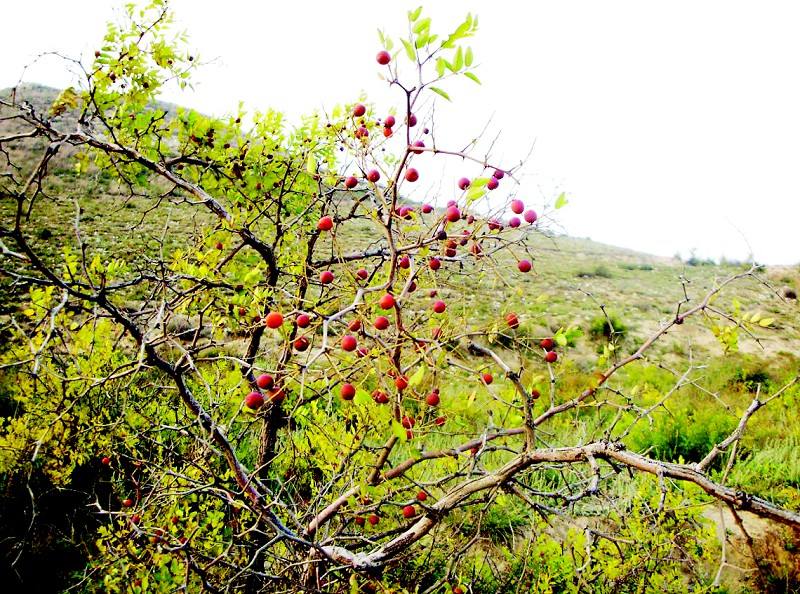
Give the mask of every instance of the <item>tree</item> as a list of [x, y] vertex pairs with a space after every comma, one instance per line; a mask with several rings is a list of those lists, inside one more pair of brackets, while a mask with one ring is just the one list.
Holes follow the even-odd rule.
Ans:
[[[187, 591], [333, 591], [366, 586], [392, 568], [413, 566], [414, 555], [438, 554], [455, 561], [443, 574], [421, 572], [429, 589], [458, 591], [457, 563], [471, 542], [446, 537], [453, 516], [491, 508], [511, 498], [545, 517], [607, 495], [625, 468], [655, 477], [656, 520], [661, 523], [672, 481], [691, 483], [735, 510], [743, 509], [791, 526], [800, 526], [799, 514], [727, 486], [708, 472], [719, 456], [735, 450], [749, 420], [762, 406], [792, 391], [795, 382], [754, 399], [734, 431], [698, 461], [666, 462], [632, 451], [624, 441], [632, 426], [647, 421], [652, 410], [615, 391], [610, 381], [626, 366], [640, 364], [660, 338], [698, 315], [719, 325], [729, 343], [759, 320], [743, 321], [715, 305], [715, 299], [730, 283], [757, 277], [755, 267], [730, 276], [701, 299], [686, 298], [650, 338], [623, 355], [611, 335], [592, 381], [563, 382], [572, 329], [534, 337], [521, 310], [490, 321], [469, 317], [474, 300], [458, 291], [465, 280], [530, 271], [530, 237], [538, 231], [538, 216], [508, 190], [520, 168], [446, 146], [446, 133], [431, 134], [433, 114], [419, 111], [429, 98], [450, 99], [443, 85], [456, 76], [478, 81], [467, 41], [477, 30], [477, 18], [469, 16], [449, 35], [436, 35], [420, 9], [409, 14], [409, 33], [397, 52], [391, 39], [381, 35], [380, 72], [399, 95], [398, 110], [357, 103], [312, 116], [290, 130], [276, 111], [217, 118], [157, 103], [159, 89], [170, 80], [187, 86], [197, 62], [173, 30], [166, 2], [156, 0], [143, 9], [128, 7], [126, 24], [111, 25], [80, 87], [63, 91], [47, 113], [12, 97], [0, 103], [20, 129], [0, 139], [8, 170], [2, 179], [2, 273], [20, 306], [11, 316], [1, 364], [15, 410], [4, 418], [0, 435], [0, 472], [30, 492], [28, 512], [35, 523], [40, 486], [71, 487], [79, 470], [93, 472], [91, 511], [103, 521], [81, 584], [88, 590]], [[138, 214], [136, 248], [98, 244], [86, 235], [83, 214], [100, 189]], [[445, 208], [413, 203], [404, 196], [425, 180], [420, 161], [454, 158], [471, 174], [442, 183]], [[73, 219], [74, 237], [37, 238], [35, 222], [53, 213]], [[602, 412], [583, 437], [575, 437], [576, 418], [596, 409]], [[690, 381], [692, 361], [675, 374], [675, 390]], [[614, 535], [590, 530], [587, 548], [604, 539], [614, 543]], [[23, 146], [40, 154], [33, 163], [21, 158]], [[75, 186], [65, 185], [62, 170], [75, 171]]]

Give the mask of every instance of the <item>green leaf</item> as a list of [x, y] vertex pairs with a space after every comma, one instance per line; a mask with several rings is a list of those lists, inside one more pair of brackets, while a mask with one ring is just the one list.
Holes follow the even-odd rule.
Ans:
[[464, 72], [464, 76], [472, 80], [479, 85], [482, 84], [478, 77], [473, 73], [471, 72]]
[[758, 322], [760, 327], [766, 327], [770, 326], [774, 321], [774, 318], [763, 318]]
[[440, 88], [432, 86], [431, 85], [430, 90], [436, 93], [444, 98], [449, 101], [452, 101], [450, 97], [445, 91]]
[[487, 186], [491, 178], [485, 177], [480, 177], [478, 178], [474, 178], [471, 182], [471, 187], [476, 188], [474, 187], [482, 188]]
[[411, 377], [409, 380], [409, 386], [416, 386], [420, 384], [424, 378], [426, 371], [426, 367], [422, 364], [417, 370]]
[[361, 405], [367, 405], [372, 402], [372, 398], [370, 394], [366, 391], [360, 388], [356, 392], [354, 399], [354, 403]]
[[402, 38], [402, 42], [405, 48], [408, 57], [412, 62], [416, 62], [416, 54], [414, 48], [408, 40]]
[[566, 195], [563, 191], [557, 198], [555, 202], [554, 208], [559, 209], [567, 205], [568, 201], [567, 200]]
[[440, 78], [444, 76], [444, 72], [446, 67], [446, 61], [444, 58], [438, 57], [436, 63], [436, 69], [437, 73]]
[[485, 187], [477, 186], [472, 185], [468, 190], [466, 196], [467, 202], [473, 202], [477, 200], [485, 195], [486, 191]]
[[431, 21], [430, 16], [426, 18], [421, 20], [413, 27], [413, 33], [419, 34], [425, 30], [430, 28]]
[[474, 56], [471, 47], [468, 47], [465, 53], [464, 60], [465, 66], [469, 67], [472, 65]]
[[456, 53], [453, 63], [453, 67], [454, 71], [460, 70], [463, 66], [464, 60], [463, 49], [459, 46]]
[[415, 10], [411, 11], [408, 12], [408, 17], [410, 22], [413, 22], [417, 20], [417, 19], [420, 15], [422, 10], [422, 6], [418, 6]]

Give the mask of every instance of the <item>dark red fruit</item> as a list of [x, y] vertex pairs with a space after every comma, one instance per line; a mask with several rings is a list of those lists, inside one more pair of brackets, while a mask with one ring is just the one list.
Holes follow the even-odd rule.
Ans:
[[382, 296], [379, 301], [379, 305], [382, 309], [387, 310], [393, 308], [395, 305], [395, 300], [392, 294], [388, 293]]
[[366, 107], [362, 104], [359, 103], [354, 106], [352, 113], [354, 117], [359, 117], [363, 116], [366, 112]]
[[352, 400], [357, 392], [355, 388], [352, 384], [346, 383], [341, 386], [340, 391], [340, 395], [343, 400], [348, 401]]
[[391, 61], [391, 57], [388, 51], [382, 50], [377, 53], [376, 58], [377, 62], [381, 65], [387, 65]]
[[249, 393], [245, 398], [244, 402], [247, 407], [251, 409], [256, 410], [263, 406], [264, 402], [264, 398], [262, 394], [254, 391]]
[[350, 352], [354, 351], [357, 347], [357, 342], [356, 338], [350, 335], [344, 335], [341, 340], [341, 346], [344, 351]]
[[270, 389], [274, 384], [274, 379], [271, 375], [267, 374], [259, 375], [256, 381], [257, 386], [262, 389]]

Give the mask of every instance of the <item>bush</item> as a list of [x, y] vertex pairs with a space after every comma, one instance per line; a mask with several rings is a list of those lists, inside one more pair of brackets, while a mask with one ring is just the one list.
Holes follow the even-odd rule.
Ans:
[[592, 338], [598, 339], [603, 338], [607, 339], [616, 338], [623, 338], [627, 332], [627, 327], [614, 313], [607, 316], [601, 315], [594, 318], [590, 321], [589, 328], [589, 333]]

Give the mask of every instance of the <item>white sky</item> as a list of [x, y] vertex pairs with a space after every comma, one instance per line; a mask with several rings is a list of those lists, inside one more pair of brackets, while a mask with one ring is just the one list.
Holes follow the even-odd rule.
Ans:
[[[502, 132], [494, 153], [501, 164], [515, 163], [536, 145], [516, 194], [539, 211], [563, 189], [571, 199], [568, 207], [558, 212], [558, 221], [568, 233], [665, 256], [695, 248], [700, 256], [746, 258], [751, 247], [758, 261], [776, 264], [800, 263], [800, 36], [797, 32], [800, 4], [789, 1], [571, 1], [495, 0], [491, 2], [429, 0], [426, 7], [436, 32], [455, 28], [468, 10], [480, 16], [480, 32], [472, 42], [483, 86], [465, 82], [448, 87], [455, 103], [437, 102], [437, 143], [457, 148], [480, 131], [491, 116], [493, 130]], [[420, 0], [338, 1], [173, 0], [178, 19], [202, 60], [214, 60], [199, 73], [192, 94], [171, 93], [166, 99], [220, 115], [234, 110], [241, 99], [251, 108], [276, 107], [293, 116], [354, 99], [364, 90], [383, 113], [400, 100], [377, 77], [378, 26], [396, 38], [406, 31], [406, 11]], [[13, 85], [36, 53], [49, 50], [88, 57], [94, 50], [117, 3], [106, 0], [27, 0], [3, 3], [3, 35], [0, 41], [0, 88]], [[27, 71], [23, 80], [59, 86], [71, 83], [56, 59], [47, 59]], [[420, 168], [423, 183], [441, 172], [432, 163]]]

